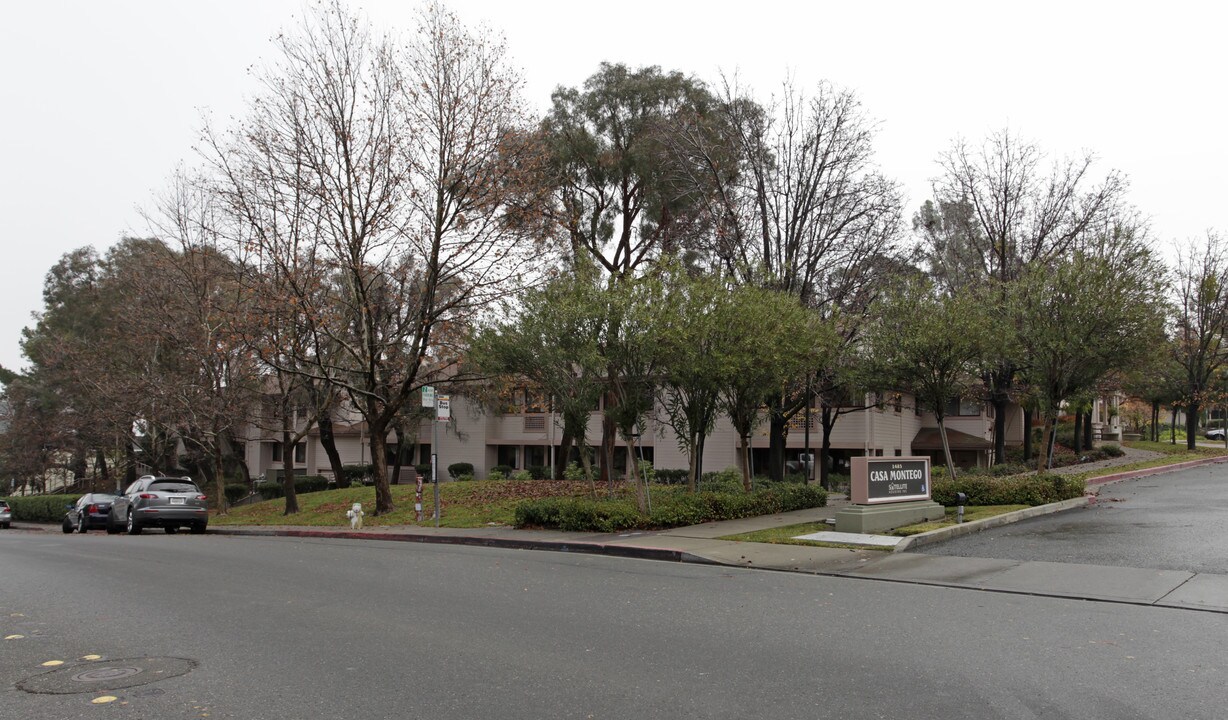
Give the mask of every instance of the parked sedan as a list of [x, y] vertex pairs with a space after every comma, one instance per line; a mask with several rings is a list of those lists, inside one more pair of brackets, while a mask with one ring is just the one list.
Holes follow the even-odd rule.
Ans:
[[107, 528], [110, 508], [116, 496], [112, 494], [102, 493], [92, 493], [84, 495], [73, 504], [68, 506], [62, 525], [63, 532], [68, 533], [75, 531], [83, 534], [92, 528]]
[[11, 509], [8, 503], [0, 500], [0, 528], [7, 529], [11, 527]]
[[192, 480], [186, 477], [159, 477], [148, 475], [140, 478], [129, 486], [122, 496], [116, 498], [111, 507], [106, 527], [109, 534], [124, 531], [131, 535], [138, 535], [145, 527], [162, 527], [167, 534], [173, 534], [183, 527], [188, 527], [193, 534], [205, 533], [208, 517], [206, 497]]
[[1223, 441], [1225, 438], [1225, 428], [1214, 428], [1206, 431], [1205, 437], [1210, 440]]

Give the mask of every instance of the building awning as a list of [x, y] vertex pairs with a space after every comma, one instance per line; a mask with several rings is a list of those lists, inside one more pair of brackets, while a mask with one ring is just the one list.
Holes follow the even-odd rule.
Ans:
[[[993, 446], [992, 442], [983, 438], [948, 428], [946, 432], [949, 446], [952, 451], [961, 450], [991, 450]], [[943, 450], [941, 435], [937, 427], [920, 429], [912, 441], [911, 446], [914, 452], [918, 451]]]

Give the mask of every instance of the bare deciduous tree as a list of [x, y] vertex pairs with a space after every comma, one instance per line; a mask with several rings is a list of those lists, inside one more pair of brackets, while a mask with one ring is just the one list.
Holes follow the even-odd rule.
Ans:
[[486, 31], [470, 31], [439, 5], [427, 6], [409, 42], [373, 37], [365, 20], [334, 2], [321, 5], [295, 32], [277, 38], [281, 61], [263, 73], [266, 92], [253, 102], [250, 118], [227, 134], [208, 133], [205, 152], [218, 170], [220, 190], [237, 220], [232, 237], [236, 247], [254, 243], [262, 262], [282, 268], [284, 278], [277, 288], [300, 314], [311, 343], [293, 359], [274, 361], [279, 370], [302, 374], [341, 391], [365, 422], [374, 464], [377, 515], [394, 509], [384, 459], [388, 435], [410, 396], [433, 377], [454, 372], [458, 355], [453, 345], [480, 310], [512, 289], [528, 268], [534, 253], [506, 216], [505, 198], [520, 191], [528, 157], [519, 79], [509, 68], [503, 44]]

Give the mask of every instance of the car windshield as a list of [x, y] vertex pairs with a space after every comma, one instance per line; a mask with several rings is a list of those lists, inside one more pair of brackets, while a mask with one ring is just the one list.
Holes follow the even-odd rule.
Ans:
[[173, 493], [192, 493], [199, 492], [198, 488], [191, 482], [175, 479], [177, 480], [156, 480], [150, 483], [149, 489], [155, 491]]
[[116, 496], [111, 494], [94, 494], [89, 496], [91, 502], [97, 503], [102, 502], [109, 502], [115, 499]]

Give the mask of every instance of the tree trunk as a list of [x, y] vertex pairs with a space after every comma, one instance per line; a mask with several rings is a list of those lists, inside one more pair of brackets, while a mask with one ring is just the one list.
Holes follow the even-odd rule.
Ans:
[[1076, 411], [1074, 421], [1073, 451], [1078, 455], [1083, 449], [1082, 436], [1083, 418], [1084, 416], [1082, 411]]
[[393, 426], [393, 431], [395, 440], [394, 447], [394, 460], [391, 473], [390, 484], [396, 485], [399, 484], [400, 474], [402, 463], [403, 437], [403, 431], [399, 422]]
[[706, 437], [700, 437], [699, 442], [699, 448], [696, 457], [695, 477], [696, 479], [696, 491], [700, 490], [703, 471], [703, 457], [706, 447]]
[[1171, 410], [1170, 433], [1170, 444], [1176, 444], [1175, 435], [1175, 428], [1177, 420], [1177, 408], [1175, 404]]
[[589, 450], [586, 443], [580, 445], [579, 452], [581, 463], [585, 476], [589, 483], [592, 496], [595, 500], [598, 495], [596, 488], [596, 482], [593, 471]]
[[768, 475], [772, 480], [780, 481], [784, 480], [784, 459], [787, 442], [788, 422], [778, 408], [770, 409], [769, 431]]
[[1085, 413], [1083, 428], [1084, 440], [1084, 447], [1089, 450], [1093, 447], [1093, 431], [1091, 417], [1092, 419], [1092, 411], [1088, 409]]
[[948, 472], [952, 481], [956, 480], [956, 470], [950, 450], [945, 425], [944, 418], [938, 416], [937, 422]]
[[1160, 413], [1160, 403], [1157, 401], [1152, 401], [1151, 406], [1152, 411], [1151, 414], [1150, 431], [1148, 435], [1148, 439], [1153, 442], [1159, 442], [1159, 437], [1158, 424]]
[[638, 459], [635, 454], [634, 439], [628, 436], [624, 439], [627, 456], [627, 481], [634, 484], [637, 507], [641, 514], [648, 514], [647, 490], [646, 485], [642, 480], [642, 475], [639, 470]]
[[700, 451], [698, 446], [700, 441], [696, 433], [692, 432], [690, 438], [690, 451], [688, 455], [688, 478], [687, 480], [688, 492], [693, 493], [697, 492], [698, 482], [697, 474], [698, 472], [698, 455]]
[[1045, 413], [1043, 417], [1041, 444], [1041, 448], [1036, 461], [1036, 472], [1039, 474], [1043, 472], [1048, 462], [1049, 435], [1052, 429], [1049, 414]]
[[740, 439], [742, 460], [743, 480], [744, 489], [747, 493], [751, 491], [750, 454], [750, 435], [741, 435]]
[[603, 414], [602, 425], [602, 435], [601, 450], [600, 479], [607, 483], [607, 492], [611, 497], [614, 492], [614, 475], [613, 462], [614, 448], [616, 441], [616, 429], [613, 420], [607, 415]]
[[993, 456], [993, 464], [1000, 463], [1005, 456], [1005, 444], [1008, 397], [1004, 392], [996, 392], [991, 400], [995, 415], [993, 439], [994, 443]]
[[[376, 494], [376, 504], [374, 515], [384, 515], [392, 512], [395, 508], [390, 489], [386, 459], [387, 442], [386, 437], [388, 428], [384, 423], [368, 423], [369, 435], [369, 447], [372, 459], [372, 469]], [[433, 447], [432, 452], [438, 455], [438, 449]]]
[[295, 482], [294, 469], [294, 445], [292, 436], [291, 417], [287, 414], [283, 414], [282, 444], [283, 466], [283, 487], [285, 503], [284, 515], [291, 515], [299, 512]]
[[217, 498], [216, 505], [219, 515], [224, 515], [228, 513], [229, 505], [224, 492], [225, 483], [224, 470], [224, 459], [222, 454], [220, 441], [215, 440], [212, 454], [214, 467], [215, 487]]
[[831, 436], [838, 414], [829, 406], [824, 405], [821, 409], [821, 422], [823, 433], [819, 458], [819, 472], [820, 486], [825, 490], [831, 491], [830, 467], [831, 463]]
[[1030, 462], [1034, 450], [1033, 441], [1033, 427], [1034, 413], [1032, 408], [1024, 408], [1024, 415], [1023, 462], [1025, 466]]
[[1199, 415], [1200, 411], [1200, 405], [1196, 402], [1192, 402], [1186, 409], [1187, 414], [1186, 419], [1186, 432], [1187, 436], [1186, 441], [1187, 449], [1191, 451], [1195, 449]]
[[330, 467], [338, 488], [345, 488], [349, 486], [348, 480], [345, 476], [344, 470], [340, 456], [336, 446], [332, 420], [328, 413], [324, 412], [320, 416], [318, 420], [321, 444], [329, 460]]
[[558, 452], [555, 457], [555, 463], [552, 473], [552, 477], [556, 480], [560, 480], [564, 479], [564, 473], [569, 464], [570, 453], [574, 440], [571, 433], [564, 429], [560, 441]]
[[[124, 482], [126, 487], [137, 480], [135, 450], [134, 444], [131, 439], [127, 439], [124, 446], [126, 463]], [[122, 491], [117, 485], [117, 492]]]

